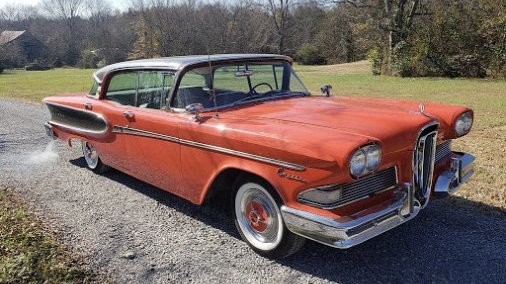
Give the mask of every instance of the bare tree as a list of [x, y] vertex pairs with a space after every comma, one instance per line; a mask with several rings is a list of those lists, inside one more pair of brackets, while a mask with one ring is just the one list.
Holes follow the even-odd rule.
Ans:
[[285, 50], [285, 45], [287, 34], [287, 30], [290, 14], [290, 8], [296, 3], [292, 0], [267, 0], [267, 10], [270, 16], [275, 28], [277, 34], [278, 46], [278, 53], [283, 54]]
[[380, 20], [379, 24], [381, 28], [389, 32], [389, 46], [392, 48], [408, 34], [412, 26], [414, 18], [421, 15], [428, 15], [424, 8], [424, 0], [380, 0], [376, 1], [366, 0], [332, 0], [331, 2], [338, 4], [349, 4], [357, 8], [366, 8], [375, 9], [380, 12]]
[[84, 0], [43, 0], [42, 5], [43, 9], [50, 15], [62, 21], [66, 26], [68, 31], [67, 48], [67, 63], [72, 65], [76, 63], [79, 55], [77, 47], [77, 42], [76, 33], [77, 35], [76, 27], [78, 19], [84, 7]]

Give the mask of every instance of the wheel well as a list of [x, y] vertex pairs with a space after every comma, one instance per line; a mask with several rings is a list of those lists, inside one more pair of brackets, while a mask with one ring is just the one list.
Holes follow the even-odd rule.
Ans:
[[223, 202], [228, 206], [230, 201], [234, 183], [240, 177], [246, 175], [255, 177], [260, 179], [269, 184], [271, 184], [262, 177], [258, 175], [244, 170], [233, 168], [228, 168], [219, 173], [213, 181], [207, 193], [206, 192], [205, 203], [212, 201], [212, 203], [219, 202]]

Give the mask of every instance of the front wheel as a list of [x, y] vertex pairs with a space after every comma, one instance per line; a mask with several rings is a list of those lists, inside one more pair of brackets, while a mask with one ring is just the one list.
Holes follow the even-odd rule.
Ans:
[[82, 149], [83, 153], [86, 163], [87, 168], [98, 174], [101, 174], [106, 172], [110, 169], [107, 165], [103, 164], [93, 144], [90, 143], [86, 141], [82, 141]]
[[259, 179], [252, 177], [248, 177], [237, 180], [235, 188], [235, 194], [232, 199], [232, 209], [235, 224], [243, 240], [256, 252], [260, 255], [276, 259], [284, 258], [293, 254], [300, 250], [304, 244], [305, 239], [289, 231], [284, 224], [279, 207], [281, 201], [270, 185]]

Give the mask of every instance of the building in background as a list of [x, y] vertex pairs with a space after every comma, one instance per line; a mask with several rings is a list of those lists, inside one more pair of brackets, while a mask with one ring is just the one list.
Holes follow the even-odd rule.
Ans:
[[6, 68], [23, 67], [27, 65], [44, 59], [48, 49], [28, 31], [24, 30], [22, 31], [4, 31], [0, 33], [0, 60]]

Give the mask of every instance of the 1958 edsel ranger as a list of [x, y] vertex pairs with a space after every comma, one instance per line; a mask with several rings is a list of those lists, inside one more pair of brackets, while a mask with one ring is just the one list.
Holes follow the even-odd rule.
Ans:
[[330, 96], [330, 86], [322, 86], [322, 95], [310, 94], [292, 69], [292, 60], [286, 56], [262, 54], [221, 55], [162, 58], [125, 62], [105, 67], [95, 72], [93, 86], [88, 95], [47, 97], [44, 101], [52, 116], [45, 125], [48, 135], [67, 141], [81, 139], [83, 152], [88, 168], [97, 173], [102, 173], [111, 167], [200, 205], [211, 196], [225, 196], [230, 199], [233, 218], [244, 241], [257, 253], [274, 258], [286, 257], [300, 249], [306, 238], [337, 248], [348, 248], [366, 241], [415, 217], [433, 196], [445, 196], [457, 190], [473, 173], [473, 155], [451, 151], [451, 141], [468, 133], [473, 123], [473, 111], [466, 107], [383, 99]]

